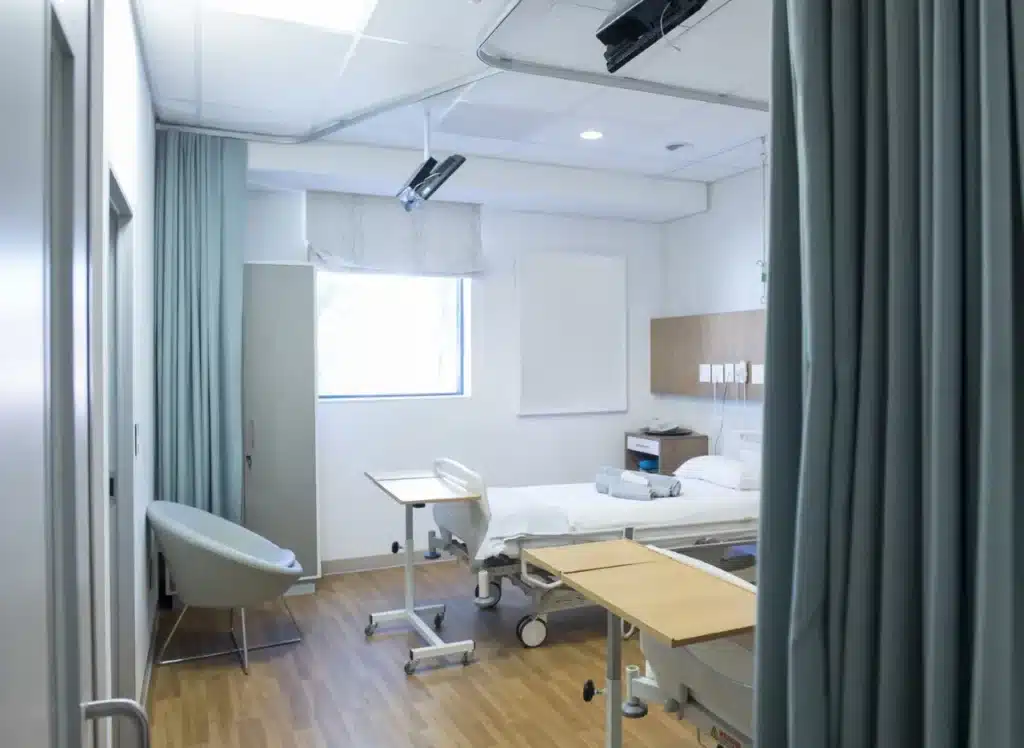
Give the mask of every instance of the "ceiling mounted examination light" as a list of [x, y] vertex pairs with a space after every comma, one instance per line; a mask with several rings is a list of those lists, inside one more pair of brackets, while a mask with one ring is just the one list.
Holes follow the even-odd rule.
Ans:
[[597, 140], [603, 138], [603, 133], [599, 131], [590, 129], [584, 131], [580, 133], [580, 137], [585, 140]]

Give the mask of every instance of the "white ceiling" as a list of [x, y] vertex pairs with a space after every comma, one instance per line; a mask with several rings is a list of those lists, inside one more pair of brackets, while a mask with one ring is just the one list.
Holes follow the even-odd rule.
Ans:
[[[314, 8], [326, 0], [137, 0], [142, 38], [158, 114], [163, 120], [233, 129], [301, 133], [336, 118], [486, 70], [474, 55], [478, 40], [506, 6], [506, 0], [378, 0], [361, 33], [344, 33], [330, 28], [224, 11], [224, 7], [278, 3], [279, 8]], [[503, 73], [430, 101], [434, 152], [497, 157], [510, 160], [619, 171], [680, 179], [711, 181], [760, 165], [762, 136], [768, 133], [768, 113], [529, 75]], [[764, 100], [768, 99], [770, 3], [760, 0], [710, 0], [700, 13], [620, 71], [621, 75]], [[602, 46], [593, 35], [617, 0], [523, 0], [489, 45], [506, 56], [596, 72], [603, 71]], [[335, 141], [409, 148], [422, 146], [423, 105], [388, 111], [329, 137]], [[605, 133], [600, 141], [582, 141], [578, 134], [589, 128]], [[670, 153], [665, 145], [682, 142], [690, 145]], [[332, 0], [353, 5], [363, 0]]]

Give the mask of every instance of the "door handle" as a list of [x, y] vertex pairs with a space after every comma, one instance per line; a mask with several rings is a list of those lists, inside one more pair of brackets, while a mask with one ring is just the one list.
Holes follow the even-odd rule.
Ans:
[[136, 723], [140, 748], [150, 748], [150, 732], [147, 714], [139, 703], [130, 699], [117, 698], [112, 699], [84, 702], [81, 706], [84, 721], [88, 721], [109, 718], [127, 717]]

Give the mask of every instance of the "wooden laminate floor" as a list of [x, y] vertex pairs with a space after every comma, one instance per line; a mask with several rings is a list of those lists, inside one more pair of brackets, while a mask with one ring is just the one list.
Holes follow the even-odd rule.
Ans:
[[[417, 569], [418, 601], [445, 601], [449, 608], [443, 636], [449, 640], [476, 638], [476, 661], [468, 667], [445, 664], [432, 668], [425, 664], [410, 678], [402, 670], [409, 646], [418, 641], [399, 624], [381, 627], [371, 641], [362, 633], [369, 613], [401, 606], [402, 569], [335, 576], [320, 582], [317, 594], [288, 600], [305, 633], [304, 643], [251, 653], [250, 675], [244, 675], [233, 656], [155, 668], [149, 703], [155, 748], [281, 748], [295, 746], [381, 748], [516, 748], [540, 746], [599, 747], [604, 745], [604, 700], [600, 696], [588, 705], [581, 700], [583, 681], [604, 682], [604, 611], [591, 608], [552, 615], [547, 644], [531, 651], [521, 647], [514, 634], [515, 623], [528, 611], [527, 599], [509, 585], [497, 610], [479, 612], [470, 599], [474, 580], [464, 567], [448, 561]], [[631, 748], [700, 748], [691, 727], [653, 704], [646, 719], [626, 720], [624, 745]], [[226, 629], [227, 615], [190, 611], [178, 635], [182, 649], [227, 643], [207, 632]], [[249, 614], [250, 644], [257, 644], [268, 635], [287, 634], [286, 613], [271, 607]], [[626, 642], [624, 664], [643, 664], [638, 644]]]

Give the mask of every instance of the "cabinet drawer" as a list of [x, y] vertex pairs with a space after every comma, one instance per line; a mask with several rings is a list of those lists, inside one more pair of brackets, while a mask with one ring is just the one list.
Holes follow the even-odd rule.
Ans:
[[649, 439], [633, 436], [627, 436], [626, 446], [627, 450], [639, 452], [655, 456], [658, 456], [660, 452], [660, 441], [653, 439]]

